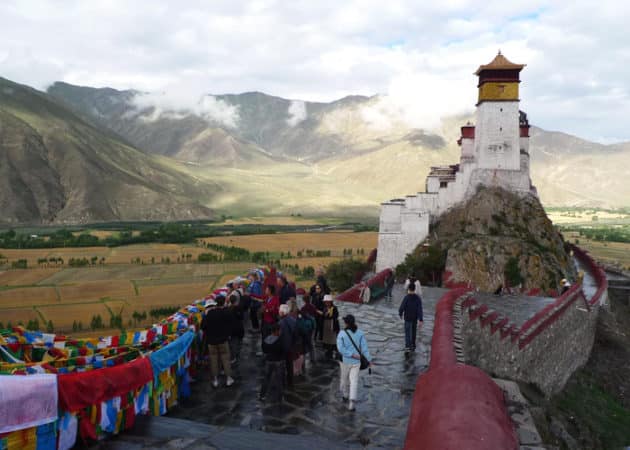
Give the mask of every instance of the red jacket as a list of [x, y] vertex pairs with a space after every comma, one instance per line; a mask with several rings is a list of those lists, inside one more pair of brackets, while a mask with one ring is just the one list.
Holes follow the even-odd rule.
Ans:
[[276, 295], [265, 300], [263, 307], [263, 322], [270, 324], [276, 323], [279, 313], [279, 308], [280, 304], [279, 299]]

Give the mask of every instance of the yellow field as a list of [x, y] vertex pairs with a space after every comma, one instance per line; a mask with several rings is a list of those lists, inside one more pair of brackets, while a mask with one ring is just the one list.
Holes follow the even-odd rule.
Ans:
[[61, 270], [60, 268], [51, 268], [43, 269], [35, 268], [37, 269], [25, 270], [18, 269], [12, 270], [8, 270], [4, 272], [0, 272], [0, 286], [19, 286], [35, 284], [39, 283], [45, 280]]
[[6, 327], [10, 323], [12, 325], [16, 325], [20, 322], [25, 325], [28, 324], [29, 321], [37, 319], [43, 326], [41, 317], [37, 313], [34, 309], [30, 308], [9, 308], [0, 310], [0, 322], [2, 322], [2, 325]]
[[114, 282], [108, 281], [97, 281], [95, 282], [90, 282], [69, 286], [62, 286], [58, 288], [59, 290], [62, 302], [68, 302], [98, 300], [106, 297], [114, 299], [126, 299], [136, 295], [130, 281], [118, 281]]
[[51, 320], [56, 330], [65, 331], [67, 332], [72, 330], [72, 325], [75, 320], [81, 320], [85, 329], [89, 326], [92, 316], [100, 314], [103, 321], [106, 325], [109, 325], [109, 320], [111, 316], [104, 303], [85, 303], [83, 304], [68, 304], [56, 306], [48, 306], [38, 307], [37, 309], [46, 319], [46, 321]]
[[359, 233], [349, 232], [333, 232], [331, 233], [290, 233], [266, 235], [226, 236], [206, 238], [202, 239], [203, 242], [213, 243], [221, 245], [242, 247], [254, 252], [258, 251], [281, 252], [289, 251], [295, 256], [297, 252], [308, 249], [315, 250], [331, 250], [336, 256], [341, 254], [345, 248], [359, 249], [364, 248], [366, 257], [371, 250], [377, 246], [378, 232], [363, 232]]
[[[313, 257], [311, 258], [308, 257], [304, 258], [280, 259], [282, 264], [298, 265], [298, 267], [302, 268], [310, 266], [316, 269], [321, 266], [325, 268], [329, 264], [340, 259], [337, 257]], [[362, 258], [367, 258], [367, 252], [365, 256], [361, 255]]]
[[[103, 329], [90, 332], [88, 328], [93, 315], [100, 314], [107, 327], [112, 314], [122, 313], [123, 323], [127, 327], [134, 311], [141, 313], [160, 307], [182, 306], [207, 295], [212, 287], [220, 287], [239, 274], [243, 274], [255, 264], [248, 262], [196, 264], [197, 254], [210, 251], [201, 245], [155, 244], [144, 244], [112, 248], [101, 247], [24, 250], [0, 249], [1, 253], [11, 261], [24, 258], [30, 262], [27, 270], [14, 269], [0, 272], [0, 322], [17, 324], [19, 320], [25, 324], [36, 318], [44, 328], [44, 322], [52, 320], [56, 332], [71, 333], [73, 321], [82, 321], [84, 331], [79, 334], [103, 335], [116, 330]], [[345, 248], [365, 249], [365, 258], [377, 243], [377, 233], [328, 232], [324, 233], [289, 233], [283, 234], [215, 237], [201, 240], [222, 245], [242, 247], [251, 251], [290, 252], [295, 258], [281, 260], [283, 264], [318, 267], [327, 265], [341, 257]], [[93, 256], [105, 257], [105, 264], [88, 267], [74, 268], [67, 265], [70, 258], [89, 258]], [[66, 265], [48, 268], [37, 266], [37, 258], [62, 257]], [[333, 257], [296, 257], [298, 250], [331, 250]], [[186, 263], [176, 263], [181, 254], [192, 254], [191, 260]], [[287, 223], [308, 223], [309, 219], [285, 218]], [[137, 326], [147, 325], [157, 320], [149, 317]], [[265, 219], [254, 218], [246, 223], [267, 223]], [[170, 257], [171, 264], [160, 264], [161, 259]], [[140, 257], [144, 264], [130, 263]], [[310, 281], [304, 281], [304, 286], [310, 286]], [[99, 237], [105, 237], [107, 232], [102, 232]], [[9, 286], [20, 286], [13, 289]]]
[[27, 288], [21, 288], [2, 290], [0, 292], [0, 307], [15, 307], [39, 305], [54, 303], [58, 303], [58, 300], [55, 288], [51, 287], [32, 287]]
[[131, 300], [132, 306], [171, 306], [188, 304], [194, 300], [204, 297], [208, 293], [212, 283], [206, 282], [202, 283], [180, 284], [153, 286], [144, 286], [139, 288], [139, 295]]

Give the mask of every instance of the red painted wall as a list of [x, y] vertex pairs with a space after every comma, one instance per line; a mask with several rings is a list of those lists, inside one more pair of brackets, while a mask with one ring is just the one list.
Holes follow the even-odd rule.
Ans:
[[518, 449], [518, 439], [511, 420], [506, 409], [502, 391], [485, 372], [477, 368], [458, 363], [453, 345], [453, 307], [456, 300], [468, 291], [464, 289], [456, 289], [448, 292], [440, 299], [436, 307], [435, 323], [431, 349], [431, 359], [429, 371], [419, 377], [416, 386], [408, 426], [405, 444], [405, 449], [442, 450], [455, 450]]

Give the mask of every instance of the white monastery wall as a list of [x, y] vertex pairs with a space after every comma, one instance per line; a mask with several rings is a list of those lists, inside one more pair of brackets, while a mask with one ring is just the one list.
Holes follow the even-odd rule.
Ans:
[[487, 101], [482, 103], [477, 107], [476, 116], [477, 122], [475, 140], [475, 151], [479, 168], [494, 169], [519, 170], [520, 166], [519, 149], [520, 135], [518, 102], [491, 102]]

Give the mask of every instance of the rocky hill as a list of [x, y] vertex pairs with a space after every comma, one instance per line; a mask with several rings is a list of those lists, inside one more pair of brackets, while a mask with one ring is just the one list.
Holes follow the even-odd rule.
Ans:
[[[575, 279], [575, 269], [565, 250], [563, 239], [547, 217], [538, 199], [531, 195], [523, 197], [499, 188], [480, 187], [478, 191], [470, 200], [440, 216], [431, 231], [432, 241], [439, 243], [442, 248], [447, 249], [446, 272], [451, 273], [450, 282], [471, 282], [481, 290], [492, 292], [505, 283], [506, 279], [521, 277], [525, 289], [540, 288], [544, 291], [558, 288], [561, 278]], [[510, 259], [518, 266], [510, 269]]]
[[213, 191], [211, 183], [199, 184], [155, 159], [121, 142], [113, 134], [94, 127], [41, 92], [0, 78], [0, 212], [0, 223], [8, 224], [19, 223], [45, 224], [56, 223], [78, 223], [119, 220], [165, 220], [207, 218], [212, 217], [212, 211], [197, 200], [209, 197]]

